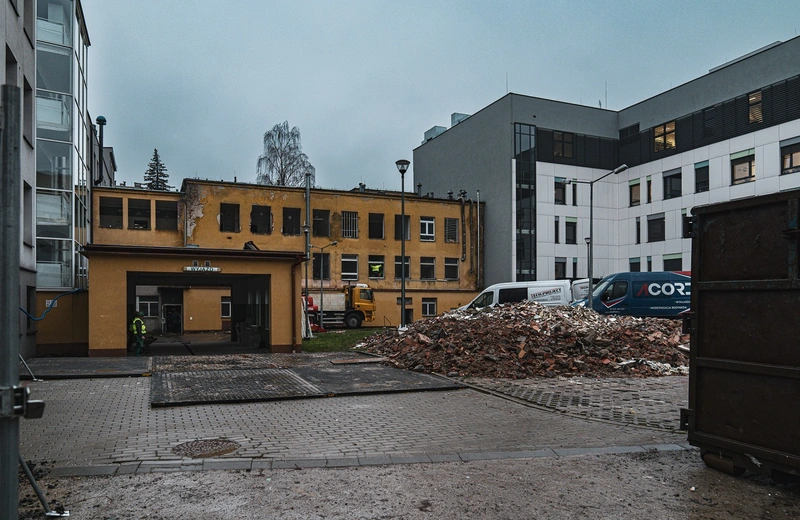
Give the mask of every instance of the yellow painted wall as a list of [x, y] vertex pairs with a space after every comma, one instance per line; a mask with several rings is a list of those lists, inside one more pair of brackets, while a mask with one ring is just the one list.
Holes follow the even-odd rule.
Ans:
[[[311, 189], [311, 217], [315, 209], [330, 210], [330, 236], [310, 236], [311, 245], [324, 247], [335, 240], [339, 243], [324, 250], [330, 257], [331, 279], [322, 281], [325, 290], [337, 291], [349, 283], [365, 283], [379, 292], [390, 292], [385, 301], [378, 300], [376, 321], [366, 325], [372, 326], [390, 323], [396, 326], [400, 321], [400, 311], [396, 301], [401, 291], [401, 280], [395, 278], [395, 256], [401, 255], [401, 242], [394, 239], [395, 215], [401, 215], [400, 193], [346, 192], [333, 190]], [[479, 292], [477, 282], [478, 265], [483, 265], [482, 248], [476, 247], [473, 230], [477, 227], [477, 208], [474, 204], [471, 218], [468, 204], [464, 206], [466, 245], [461, 220], [462, 205], [459, 201], [423, 198], [407, 192], [404, 211], [410, 218], [410, 239], [405, 244], [406, 256], [410, 257], [410, 276], [406, 281], [406, 292], [417, 291], [413, 301], [415, 319], [421, 317], [421, 297], [434, 297], [441, 300], [438, 307], [443, 311], [468, 302]], [[211, 248], [241, 248], [250, 240], [261, 250], [282, 251], [304, 251], [305, 235], [283, 235], [283, 211], [284, 207], [300, 209], [301, 224], [306, 221], [305, 189], [185, 180], [184, 185], [187, 216], [188, 243]], [[250, 213], [253, 205], [270, 206], [272, 215], [272, 229], [270, 234], [255, 234], [250, 231]], [[239, 204], [239, 232], [223, 232], [219, 230], [220, 203]], [[346, 254], [358, 254], [358, 281], [341, 281], [342, 256]], [[342, 211], [358, 212], [358, 238], [342, 237]], [[384, 214], [384, 239], [369, 239], [369, 213]], [[370, 255], [383, 255], [385, 264], [383, 279], [369, 279], [368, 264]], [[435, 218], [435, 241], [420, 241], [420, 220], [422, 216]], [[435, 257], [436, 280], [420, 280], [420, 257]], [[446, 217], [459, 219], [458, 243], [444, 242], [444, 223]], [[459, 258], [459, 280], [444, 280], [444, 258]], [[312, 263], [308, 261], [308, 286], [312, 296], [319, 293], [321, 283], [313, 278]], [[305, 287], [306, 265], [300, 267], [300, 273]], [[319, 248], [311, 248], [311, 254], [319, 253]]]
[[183, 323], [185, 332], [214, 331], [222, 331], [221, 304], [221, 297], [230, 296], [231, 292], [229, 288], [190, 288], [183, 291]]
[[[478, 292], [414, 291], [406, 290], [406, 300], [411, 299], [411, 304], [406, 307], [413, 310], [413, 321], [428, 317], [423, 315], [422, 302], [423, 298], [435, 298], [437, 315], [439, 315], [466, 304], [479, 294]], [[397, 327], [400, 323], [400, 308], [398, 304], [401, 292], [389, 291], [385, 292], [375, 292], [375, 296], [377, 312], [375, 321], [370, 323], [364, 322], [363, 327]]]
[[[128, 271], [162, 273], [176, 273], [176, 281], [186, 263], [186, 257], [159, 256], [146, 254], [136, 255], [119, 255], [99, 253], [89, 253], [89, 350], [89, 355], [125, 355], [127, 336], [127, 310], [126, 291]], [[262, 274], [271, 276], [271, 342], [274, 349], [291, 349], [293, 342], [299, 345], [301, 341], [300, 299], [296, 298], [296, 306], [292, 306], [292, 294], [300, 294], [300, 279], [297, 275], [292, 286], [292, 260], [267, 260], [263, 258], [251, 259], [218, 257], [213, 262], [224, 274]], [[295, 329], [292, 328], [292, 312], [296, 312]], [[215, 306], [219, 312], [219, 302]]]
[[[37, 356], [65, 355], [70, 356], [87, 356], [89, 333], [88, 307], [89, 295], [85, 290], [76, 293], [63, 296], [56, 301], [56, 306], [46, 313], [43, 319], [37, 322]], [[45, 301], [56, 299], [62, 292], [47, 292], [37, 292], [36, 301], [37, 317], [41, 317], [47, 307]]]
[[[92, 243], [97, 244], [132, 245], [178, 247], [183, 247], [184, 225], [184, 211], [181, 194], [177, 192], [169, 192], [124, 188], [106, 188], [98, 187], [93, 189], [93, 234]], [[122, 228], [116, 228], [100, 227], [100, 197], [122, 199], [123, 221]], [[150, 229], [129, 229], [128, 206], [129, 199], [149, 199], [151, 215], [150, 222]], [[162, 230], [156, 229], [156, 201], [169, 201], [178, 202], [178, 225], [176, 230]]]

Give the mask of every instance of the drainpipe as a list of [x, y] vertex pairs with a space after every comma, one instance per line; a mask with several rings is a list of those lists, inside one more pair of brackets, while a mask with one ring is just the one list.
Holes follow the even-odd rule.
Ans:
[[[296, 282], [296, 269], [299, 265], [308, 260], [307, 256], [298, 256], [296, 262], [292, 264], [291, 268], [292, 304], [291, 302], [292, 314], [292, 352], [296, 353], [298, 345], [297, 342], [296, 328], [297, 324], [297, 294], [294, 289]], [[300, 350], [302, 350], [302, 342], [300, 345]]]
[[96, 122], [99, 128], [99, 142], [98, 165], [98, 178], [95, 179], [94, 184], [99, 185], [103, 182], [104, 176], [104, 165], [103, 144], [104, 142], [103, 137], [104, 127], [107, 121], [104, 116], [101, 115], [96, 118]]

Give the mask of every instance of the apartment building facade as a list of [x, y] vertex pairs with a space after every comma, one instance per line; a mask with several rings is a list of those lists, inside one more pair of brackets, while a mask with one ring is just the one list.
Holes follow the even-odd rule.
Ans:
[[[710, 70], [707, 74], [624, 109], [615, 111], [510, 93], [470, 117], [454, 114], [452, 127], [428, 132], [422, 145], [414, 150], [414, 180], [436, 194], [451, 189], [456, 184], [478, 191], [486, 202], [487, 250], [508, 253], [487, 255], [486, 284], [504, 281], [586, 277], [590, 215], [590, 188], [593, 192], [593, 275], [597, 277], [622, 271], [689, 270], [691, 244], [686, 224], [692, 207], [800, 187], [800, 38], [776, 43]], [[597, 180], [625, 163], [626, 171]]]
[[[6, 1], [0, 11], [0, 25], [4, 31], [5, 52], [2, 56], [2, 83], [20, 88], [20, 99], [21, 125], [19, 138], [20, 146], [20, 175], [19, 179], [20, 197], [20, 235], [19, 307], [35, 315], [36, 303], [36, 286], [35, 215], [35, 201], [36, 173], [35, 164], [34, 87], [36, 79], [35, 26], [35, 0]], [[19, 351], [24, 356], [31, 356], [35, 352], [36, 338], [36, 322], [21, 312], [19, 316]]]

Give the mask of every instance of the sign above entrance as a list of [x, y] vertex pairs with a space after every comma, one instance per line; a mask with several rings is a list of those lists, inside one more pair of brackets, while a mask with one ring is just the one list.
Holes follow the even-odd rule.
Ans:
[[184, 266], [182, 271], [191, 272], [220, 272], [221, 268], [217, 267], [205, 266]]

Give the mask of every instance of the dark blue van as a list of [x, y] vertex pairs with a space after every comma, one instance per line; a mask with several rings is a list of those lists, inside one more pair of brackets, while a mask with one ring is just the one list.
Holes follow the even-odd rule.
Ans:
[[[618, 315], [626, 315], [642, 317], [660, 317], [675, 318], [690, 310], [691, 273], [686, 271], [665, 271], [663, 272], [626, 272], [609, 275], [602, 279], [593, 291], [593, 309], [601, 314]], [[586, 305], [585, 299], [574, 305]]]

